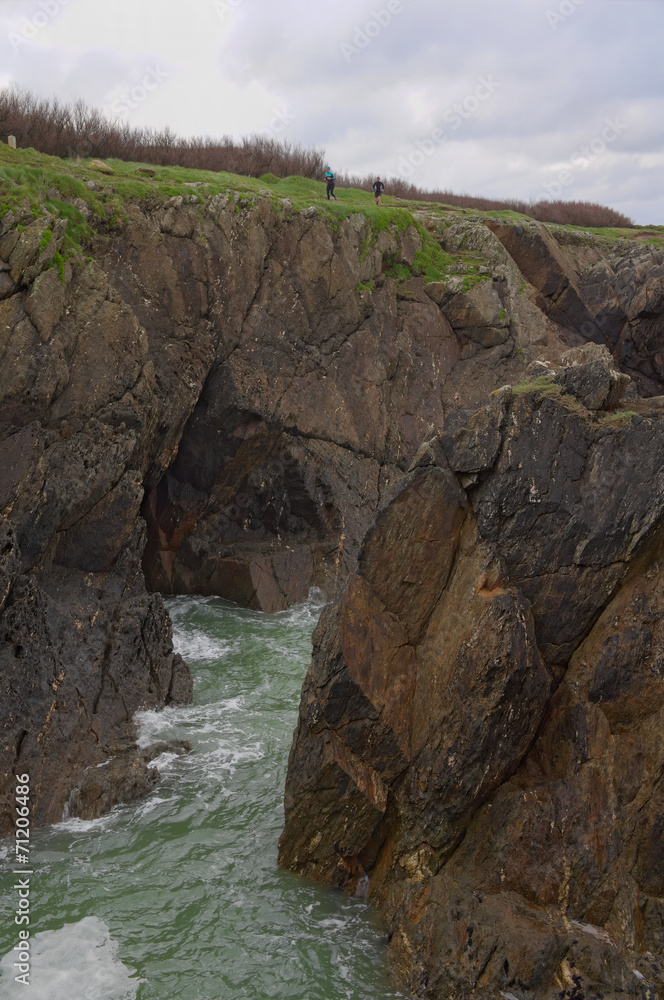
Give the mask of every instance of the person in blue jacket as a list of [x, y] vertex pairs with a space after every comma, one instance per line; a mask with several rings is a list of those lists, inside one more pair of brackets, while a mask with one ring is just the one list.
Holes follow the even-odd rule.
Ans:
[[335, 176], [330, 167], [328, 167], [325, 175], [325, 179], [327, 183], [327, 199], [333, 198], [334, 200], [338, 200], [334, 194]]

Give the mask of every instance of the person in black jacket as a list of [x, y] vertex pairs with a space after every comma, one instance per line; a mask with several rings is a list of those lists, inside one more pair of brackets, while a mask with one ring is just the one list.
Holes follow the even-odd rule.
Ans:
[[381, 181], [379, 176], [373, 184], [373, 188], [375, 195], [375, 201], [376, 205], [381, 205], [381, 196], [384, 189], [384, 185]]

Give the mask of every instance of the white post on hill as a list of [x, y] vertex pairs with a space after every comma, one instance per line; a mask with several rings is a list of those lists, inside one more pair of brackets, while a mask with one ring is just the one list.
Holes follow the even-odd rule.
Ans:
[[16, 137], [12, 135], [11, 135], [9, 136], [8, 137], [8, 144], [11, 148], [16, 149]]

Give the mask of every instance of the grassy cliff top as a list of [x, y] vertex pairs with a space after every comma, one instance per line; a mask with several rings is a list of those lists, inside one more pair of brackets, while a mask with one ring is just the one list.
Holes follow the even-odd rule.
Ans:
[[[126, 203], [134, 202], [153, 207], [175, 196], [206, 200], [220, 193], [230, 192], [250, 202], [257, 197], [268, 197], [276, 203], [288, 198], [297, 212], [314, 205], [322, 217], [339, 220], [358, 212], [364, 214], [376, 231], [390, 227], [402, 229], [415, 223], [421, 233], [423, 222], [427, 229], [439, 229], [463, 219], [501, 218], [526, 224], [534, 223], [529, 217], [512, 211], [479, 211], [432, 202], [403, 200], [384, 194], [381, 207], [375, 206], [372, 192], [355, 188], [337, 188], [338, 203], [326, 201], [325, 183], [296, 176], [279, 179], [269, 173], [257, 178], [226, 173], [175, 167], [152, 167], [113, 159], [106, 161], [110, 173], [103, 172], [87, 160], [65, 160], [43, 154], [31, 149], [13, 149], [0, 143], [0, 219], [15, 206], [29, 209], [35, 218], [45, 210], [53, 216], [67, 219], [67, 246], [78, 251], [96, 230], [108, 229], [123, 224]], [[611, 241], [636, 240], [664, 247], [664, 227], [637, 227], [626, 229], [584, 229], [580, 227], [546, 224], [554, 233], [585, 234]]]

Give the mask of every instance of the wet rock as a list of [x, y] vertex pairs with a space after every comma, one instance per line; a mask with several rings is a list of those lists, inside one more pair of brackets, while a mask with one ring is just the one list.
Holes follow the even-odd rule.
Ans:
[[81, 786], [73, 791], [66, 806], [66, 814], [86, 820], [96, 819], [118, 804], [126, 804], [144, 796], [155, 789], [161, 779], [158, 769], [148, 765], [162, 754], [175, 754], [179, 756], [191, 751], [191, 745], [186, 741], [161, 741], [140, 750], [136, 747], [127, 749], [115, 755], [108, 761], [86, 772]]

